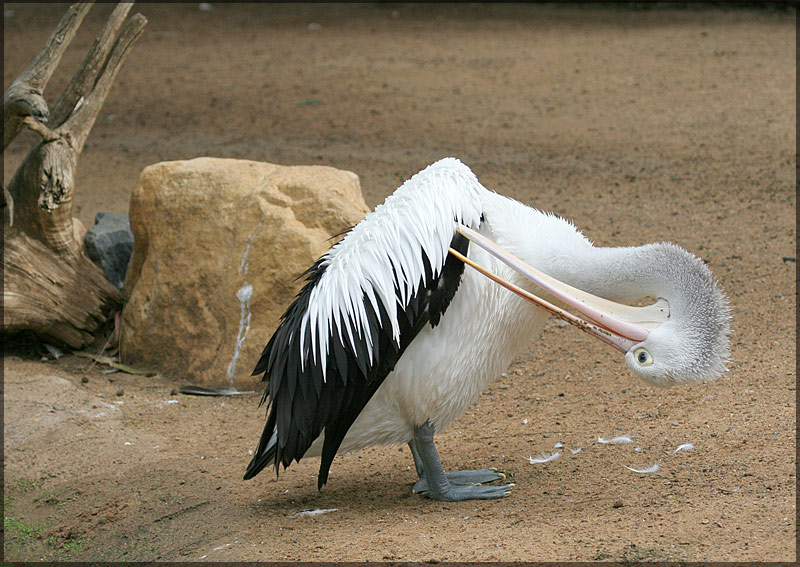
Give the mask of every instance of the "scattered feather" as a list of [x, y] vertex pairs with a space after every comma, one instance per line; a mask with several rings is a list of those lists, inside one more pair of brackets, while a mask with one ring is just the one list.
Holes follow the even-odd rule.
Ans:
[[524, 418], [523, 420], [523, 424], [527, 424], [529, 422], [528, 418]]
[[579, 447], [579, 448], [572, 450], [571, 448], [570, 450], [572, 454], [576, 454], [580, 452], [581, 452], [582, 448]]
[[672, 452], [676, 453], [680, 451], [689, 451], [693, 449], [694, 449], [694, 445], [691, 443], [684, 443], [680, 445]]
[[651, 474], [657, 472], [660, 468], [658, 464], [655, 464], [651, 466], [643, 469], [638, 469], [622, 465], [626, 468], [634, 472], [641, 474]]
[[598, 436], [598, 443], [603, 444], [618, 444], [631, 443], [632, 441], [629, 435], [623, 435], [612, 438], [614, 439], [606, 439]]
[[44, 345], [47, 351], [57, 360], [64, 355], [63, 351], [57, 347], [49, 344]]
[[563, 448], [564, 447], [563, 443], [559, 442], [558, 442], [554, 444], [554, 449], [556, 449]]
[[293, 514], [292, 513], [292, 517], [309, 516], [316, 516], [331, 512], [338, 511], [338, 509], [334, 508], [332, 509], [309, 509], [300, 511]]
[[226, 396], [252, 394], [255, 391], [240, 391], [234, 387], [212, 388], [208, 388], [200, 386], [190, 385], [183, 385], [178, 390], [179, 393], [187, 395], [210, 396]]
[[551, 454], [543, 453], [542, 455], [535, 457], [529, 456], [528, 459], [531, 464], [537, 464], [546, 463], [557, 459], [561, 456], [561, 452], [556, 452]]

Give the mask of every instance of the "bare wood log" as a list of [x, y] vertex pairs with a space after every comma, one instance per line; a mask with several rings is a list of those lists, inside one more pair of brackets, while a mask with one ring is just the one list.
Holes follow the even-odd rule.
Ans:
[[129, 12], [133, 5], [132, 3], [120, 3], [114, 10], [101, 33], [95, 40], [80, 67], [58, 100], [53, 106], [48, 123], [52, 127], [57, 127], [63, 124], [76, 107], [80, 100], [88, 95], [94, 87], [97, 77], [105, 67], [110, 49], [115, 45], [113, 40], [117, 35]]
[[59, 98], [49, 121], [45, 123], [47, 107], [41, 93], [60, 58], [66, 43], [71, 40], [90, 5], [78, 4], [71, 7], [33, 63], [12, 85], [18, 93], [4, 96], [4, 114], [7, 101], [19, 100], [44, 104], [44, 110], [26, 114], [24, 105], [8, 105], [15, 111], [3, 116], [18, 130], [25, 124], [43, 138], [29, 153], [12, 178], [4, 199], [9, 208], [13, 203], [16, 226], [4, 225], [4, 332], [31, 330], [44, 337], [76, 348], [85, 346], [114, 310], [121, 307], [122, 295], [83, 253], [84, 226], [72, 216], [75, 172], [79, 155], [129, 49], [145, 28], [146, 19], [138, 13], [126, 22], [131, 3], [121, 3], [114, 11], [67, 88]]
[[64, 258], [37, 240], [19, 232], [5, 241], [3, 262], [4, 272], [3, 301], [4, 305], [4, 332], [30, 330], [50, 341], [64, 343], [74, 348], [80, 348], [91, 342], [95, 333], [122, 303], [121, 292], [108, 282], [101, 270], [85, 256], [78, 256], [74, 261], [66, 262]]
[[[113, 48], [105, 50], [108, 60], [100, 77], [82, 104], [77, 106], [65, 122], [49, 135], [39, 126], [33, 128], [44, 137], [43, 141], [31, 151], [10, 182], [9, 191], [13, 199], [16, 219], [28, 234], [42, 241], [55, 251], [67, 255], [77, 255], [81, 253], [82, 241], [74, 239], [75, 229], [72, 214], [74, 175], [79, 155], [108, 94], [114, 79], [132, 44], [141, 34], [147, 20], [138, 13], [124, 26]], [[113, 36], [105, 39], [113, 40]]]
[[[74, 176], [78, 155], [63, 136], [51, 141], [44, 141], [33, 148], [12, 178], [8, 189], [14, 201], [14, 214], [19, 228], [30, 236], [42, 242], [55, 252], [69, 258], [81, 255], [82, 242], [75, 241], [72, 212]], [[6, 239], [14, 237], [6, 234]]]
[[135, 14], [123, 27], [117, 40], [107, 59], [101, 75], [91, 91], [84, 98], [83, 104], [77, 106], [59, 129], [70, 135], [76, 152], [80, 153], [108, 94], [120, 68], [128, 54], [131, 46], [141, 34], [147, 22], [146, 18], [140, 14]]
[[46, 85], [59, 63], [63, 54], [92, 5], [92, 2], [72, 5], [60, 21], [46, 43], [28, 67], [11, 85], [4, 95], [3, 107], [4, 113], [4, 150], [22, 129], [22, 120], [27, 116], [32, 116], [42, 122], [46, 121], [49, 114], [48, 107], [43, 95]]

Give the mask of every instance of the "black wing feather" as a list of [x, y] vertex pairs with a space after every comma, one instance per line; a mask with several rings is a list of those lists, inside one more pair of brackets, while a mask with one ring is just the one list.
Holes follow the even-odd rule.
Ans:
[[[319, 489], [326, 483], [330, 466], [348, 430], [412, 341], [427, 324], [436, 327], [458, 289], [464, 270], [464, 264], [448, 253], [438, 277], [434, 277], [431, 262], [423, 252], [425, 279], [404, 307], [397, 301], [400, 344], [394, 342], [387, 308], [378, 300], [378, 313], [364, 294], [363, 300], [367, 315], [367, 327], [359, 335], [354, 328], [355, 352], [345, 332], [340, 340], [338, 327], [332, 321], [327, 360], [316, 361], [306, 352], [300, 353], [300, 330], [303, 317], [308, 308], [311, 292], [324, 274], [325, 266], [320, 259], [305, 272], [306, 283], [281, 319], [278, 329], [269, 340], [252, 374], [264, 374], [263, 381], [269, 382], [260, 403], [269, 399], [267, 421], [256, 451], [245, 473], [245, 479], [251, 478], [272, 462], [277, 470], [281, 463], [286, 468], [294, 461], [299, 461], [324, 428], [325, 435], [318, 481]], [[466, 256], [470, 241], [455, 232], [450, 246]], [[372, 359], [370, 363], [366, 336], [367, 331], [373, 340]], [[322, 376], [322, 364], [326, 364], [326, 380]], [[306, 335], [305, 345], [310, 345], [310, 336]], [[277, 440], [271, 439], [277, 429]]]

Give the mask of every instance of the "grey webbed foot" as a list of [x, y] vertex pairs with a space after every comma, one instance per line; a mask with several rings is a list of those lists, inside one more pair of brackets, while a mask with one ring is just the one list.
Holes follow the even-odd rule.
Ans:
[[[498, 480], [505, 479], [505, 474], [497, 472], [491, 469], [481, 469], [479, 470], [465, 470], [446, 472], [444, 473], [449, 483], [454, 486], [471, 486], [484, 484]], [[422, 494], [428, 491], [428, 484], [427, 479], [424, 475], [413, 485], [412, 492]]]
[[427, 422], [414, 430], [414, 440], [409, 444], [414, 458], [416, 469], [420, 479], [414, 486], [413, 491], [429, 498], [444, 501], [459, 501], [475, 499], [494, 499], [506, 497], [515, 484], [486, 486], [482, 484], [505, 478], [503, 474], [490, 469], [445, 472], [433, 441], [434, 427]]
[[481, 485], [451, 486], [450, 489], [436, 494], [429, 492], [422, 493], [423, 496], [436, 500], [453, 502], [458, 501], [482, 499], [497, 499], [505, 497], [509, 494], [514, 485]]

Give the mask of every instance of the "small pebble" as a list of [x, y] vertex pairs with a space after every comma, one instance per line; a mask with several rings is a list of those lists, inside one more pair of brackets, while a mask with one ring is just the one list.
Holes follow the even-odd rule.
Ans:
[[170, 393], [171, 396], [174, 396], [178, 394], [178, 390], [174, 388], [173, 388]]
[[89, 379], [85, 376], [81, 378], [81, 382], [85, 384], [89, 382]]
[[116, 393], [116, 396], [122, 396], [124, 395], [124, 391], [123, 389], [119, 389]]
[[620, 501], [615, 501], [612, 506], [615, 509], [623, 507], [625, 505]]

